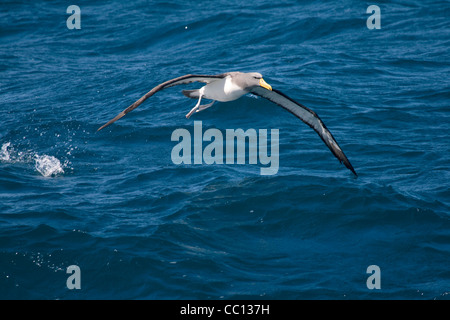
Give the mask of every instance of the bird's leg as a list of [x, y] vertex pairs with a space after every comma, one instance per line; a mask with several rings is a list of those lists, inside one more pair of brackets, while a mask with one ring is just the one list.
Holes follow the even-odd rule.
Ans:
[[215, 100], [214, 99], [211, 103], [204, 105], [200, 105], [198, 109], [197, 108], [196, 112], [199, 112], [206, 109], [210, 107], [214, 104]]
[[197, 104], [194, 106], [186, 116], [187, 119], [189, 119], [192, 114], [200, 107], [200, 103], [202, 98], [202, 94], [200, 94], [199, 97]]

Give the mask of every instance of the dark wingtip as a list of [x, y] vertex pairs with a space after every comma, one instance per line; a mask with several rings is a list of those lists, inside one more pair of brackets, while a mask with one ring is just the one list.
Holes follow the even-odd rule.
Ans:
[[356, 176], [354, 177], [358, 177], [358, 175], [354, 169], [353, 167], [348, 160], [344, 162], [345, 166]]
[[127, 110], [125, 110], [120, 113], [114, 118], [109, 121], [105, 124], [99, 128], [98, 127], [97, 132], [108, 126], [118, 120], [124, 116], [127, 112], [124, 112]]
[[103, 129], [104, 128], [110, 124], [108, 123], [98, 128], [96, 131], [97, 132]]

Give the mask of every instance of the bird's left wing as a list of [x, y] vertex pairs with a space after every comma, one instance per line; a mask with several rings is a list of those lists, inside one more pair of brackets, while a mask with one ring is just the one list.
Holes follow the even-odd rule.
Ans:
[[341, 149], [331, 133], [319, 117], [314, 111], [295, 101], [276, 89], [268, 90], [262, 87], [257, 87], [251, 90], [251, 93], [264, 98], [280, 106], [293, 114], [317, 132], [321, 138], [338, 160], [342, 163], [357, 176], [357, 174], [349, 161]]
[[227, 75], [225, 72], [224, 74], [214, 75], [196, 75], [190, 74], [178, 77], [167, 81], [158, 85], [151, 90], [127, 108], [121, 112], [114, 118], [99, 128], [97, 131], [99, 131], [109, 125], [118, 120], [124, 116], [128, 113], [136, 108], [146, 100], [157, 92], [162, 90], [176, 85], [187, 84], [194, 82], [198, 82], [209, 83], [219, 79], [225, 78]]

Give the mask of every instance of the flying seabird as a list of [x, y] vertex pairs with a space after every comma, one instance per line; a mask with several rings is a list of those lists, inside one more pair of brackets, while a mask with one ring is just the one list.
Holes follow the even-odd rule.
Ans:
[[[97, 130], [98, 131], [102, 129], [121, 118], [136, 108], [146, 100], [157, 92], [173, 86], [198, 82], [207, 83], [202, 88], [193, 90], [183, 90], [182, 93], [189, 98], [198, 99], [198, 102], [186, 116], [187, 119], [195, 112], [204, 110], [212, 106], [215, 101], [226, 102], [235, 100], [248, 93], [251, 93], [266, 99], [280, 106], [293, 114], [317, 132], [320, 137], [337, 159], [342, 163], [357, 176], [357, 174], [331, 133], [316, 113], [312, 110], [299, 103], [267, 84], [260, 73], [227, 72], [222, 74], [214, 75], [197, 75], [189, 74], [169, 80], [156, 86], [146, 94]], [[205, 105], [200, 105], [202, 98], [213, 101]]]

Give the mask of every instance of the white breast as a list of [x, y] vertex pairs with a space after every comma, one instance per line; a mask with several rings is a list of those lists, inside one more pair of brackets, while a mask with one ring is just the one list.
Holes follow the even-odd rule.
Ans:
[[247, 92], [243, 90], [232, 82], [230, 77], [228, 75], [226, 78], [210, 83], [205, 86], [204, 94], [204, 98], [224, 102], [231, 101], [235, 100], [239, 98], [243, 95], [247, 93]]

